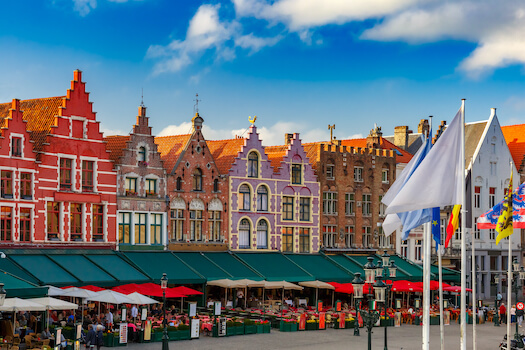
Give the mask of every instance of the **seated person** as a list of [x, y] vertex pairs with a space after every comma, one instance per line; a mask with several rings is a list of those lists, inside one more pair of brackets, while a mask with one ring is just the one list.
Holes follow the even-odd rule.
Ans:
[[48, 329], [44, 329], [41, 334], [40, 337], [43, 339], [50, 339], [52, 337], [51, 334]]

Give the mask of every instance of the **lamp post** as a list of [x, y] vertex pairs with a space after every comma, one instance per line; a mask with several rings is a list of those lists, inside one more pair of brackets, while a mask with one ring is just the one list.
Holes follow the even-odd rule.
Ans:
[[361, 273], [355, 273], [355, 276], [352, 282], [352, 284], [354, 292], [354, 297], [356, 313], [356, 318], [354, 324], [354, 336], [359, 336], [359, 321], [358, 323], [360, 304], [363, 297], [363, 291], [364, 281], [361, 277]]
[[[376, 278], [383, 278], [383, 275], [386, 282], [386, 275], [392, 280], [396, 277], [397, 268], [394, 261], [390, 261], [390, 256], [387, 252], [387, 250], [385, 250], [383, 255], [381, 256], [382, 262], [376, 266]], [[388, 325], [387, 320], [387, 310], [389, 302], [388, 298], [393, 284], [384, 283], [386, 292], [384, 306], [385, 315], [384, 332], [384, 350], [388, 350], [387, 341], [387, 329]]]
[[[367, 297], [369, 301], [369, 307], [368, 311], [361, 311], [363, 321], [367, 328], [368, 334], [368, 350], [372, 350], [371, 343], [371, 337], [372, 329], [374, 325], [378, 320], [380, 316], [379, 313], [372, 309], [373, 307], [371, 290], [373, 285], [376, 296], [375, 301], [379, 302], [384, 301], [384, 295], [386, 287], [379, 277], [377, 282], [375, 277], [376, 273], [376, 267], [373, 262], [373, 257], [368, 257], [368, 262], [364, 265], [365, 275], [365, 282], [368, 286], [368, 292]], [[381, 292], [383, 297], [381, 299]]]
[[169, 342], [169, 340], [167, 328], [166, 309], [166, 294], [165, 294], [168, 283], [168, 279], [166, 273], [163, 273], [163, 275], [161, 279], [160, 279], [162, 291], [163, 291], [163, 329], [162, 346], [162, 350], [169, 350], [168, 340]]
[[496, 286], [495, 308], [496, 310], [494, 320], [494, 326], [500, 327], [499, 314], [499, 307], [501, 302], [502, 296], [497, 290], [497, 289], [499, 282], [499, 275], [495, 275], [494, 278], [494, 283]]
[[[525, 280], [525, 268], [519, 264], [518, 260], [516, 258], [513, 263], [513, 270], [511, 274], [508, 278], [512, 278], [512, 290], [515, 294], [516, 305], [518, 301], [518, 293], [521, 289], [522, 280]], [[516, 332], [514, 337], [516, 341], [517, 348], [524, 348], [524, 344], [522, 339], [519, 334], [518, 323], [516, 319]], [[511, 304], [509, 300], [509, 307]]]

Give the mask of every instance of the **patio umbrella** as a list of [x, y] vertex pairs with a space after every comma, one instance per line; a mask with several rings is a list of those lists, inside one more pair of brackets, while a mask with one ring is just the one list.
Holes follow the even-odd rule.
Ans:
[[239, 285], [234, 280], [228, 279], [217, 279], [219, 280], [209, 281], [208, 280], [207, 285], [220, 287], [225, 288], [225, 308], [228, 300], [227, 298], [229, 288], [235, 288]]
[[319, 288], [324, 289], [328, 289], [335, 290], [335, 287], [325, 282], [320, 281], [318, 280], [314, 280], [316, 281], [311, 281], [299, 282], [299, 285], [316, 289], [316, 306], [318, 302], [318, 292]]
[[[169, 288], [171, 294], [172, 293], [178, 293], [183, 294], [187, 296], [196, 295], [202, 295], [203, 293], [194, 289], [188, 287], [182, 286], [178, 286], [180, 287]], [[183, 298], [185, 297], [181, 297], [181, 312], [183, 308]]]
[[126, 295], [136, 292], [143, 294], [141, 290], [141, 286], [138, 284], [134, 283], [130, 283], [130, 284], [123, 285], [112, 288], [111, 290], [113, 290]]
[[153, 304], [160, 303], [154, 299], [148, 297], [141, 294], [137, 292], [134, 292], [127, 295], [128, 298], [133, 299], [133, 304], [142, 305], [151, 304]]
[[48, 288], [48, 296], [59, 296], [63, 294], [64, 292], [64, 290], [60, 288], [53, 286], [49, 285], [45, 285], [47, 286], [43, 286]]
[[95, 293], [96, 294], [88, 298], [88, 300], [95, 301], [104, 302], [114, 304], [119, 304], [132, 303], [133, 301], [134, 300], [125, 295], [121, 293], [113, 291], [114, 290], [106, 290]]
[[[28, 300], [39, 304], [45, 307], [46, 312], [47, 320], [49, 320], [49, 310], [74, 310], [78, 309], [78, 304], [72, 303], [62, 300], [50, 297], [43, 297], [39, 298], [28, 299]], [[48, 330], [49, 323], [50, 322], [46, 322], [46, 327]]]
[[95, 294], [97, 293], [90, 290], [74, 287], [73, 287], [66, 289], [62, 290], [63, 292], [64, 293], [60, 296], [66, 296], [70, 297], [81, 298], [81, 321], [83, 324], [84, 299], [87, 299], [92, 296], [97, 295]]
[[85, 289], [96, 292], [102, 291], [107, 289], [99, 287], [98, 286], [90, 285], [85, 285], [87, 286], [83, 286], [79, 288]]
[[44, 311], [46, 310], [45, 306], [28, 300], [17, 298], [6, 298], [3, 305], [0, 307], [0, 311], [5, 312], [14, 312], [13, 319], [13, 330], [15, 327], [16, 313], [20, 311]]
[[282, 289], [281, 312], [281, 318], [283, 313], [284, 295], [284, 290], [300, 290], [304, 289], [303, 287], [286, 281], [264, 281], [263, 298], [264, 301], [264, 290], [267, 289]]

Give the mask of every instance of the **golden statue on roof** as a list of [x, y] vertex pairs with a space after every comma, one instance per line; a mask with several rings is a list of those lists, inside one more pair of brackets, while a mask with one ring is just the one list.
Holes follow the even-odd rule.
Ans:
[[250, 123], [253, 125], [255, 122], [257, 118], [257, 116], [254, 116], [253, 120], [250, 115], [248, 118]]

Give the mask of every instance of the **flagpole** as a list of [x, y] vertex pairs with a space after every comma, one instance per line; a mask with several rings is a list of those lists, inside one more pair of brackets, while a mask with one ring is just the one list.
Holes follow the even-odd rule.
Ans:
[[[512, 280], [511, 282], [512, 276], [512, 234], [508, 236], [508, 261], [507, 284], [507, 344], [510, 344], [511, 338], [511, 316], [510, 311], [512, 304]], [[511, 180], [512, 179], [513, 167], [513, 163], [511, 160], [510, 165]], [[511, 209], [511, 214], [512, 216], [513, 205], [512, 196], [510, 201]], [[509, 187], [509, 191], [513, 192], [513, 188]], [[511, 219], [511, 225], [513, 224]]]
[[439, 279], [439, 297], [440, 319], [440, 324], [441, 346], [441, 350], [445, 350], [444, 343], [444, 308], [443, 301], [442, 268], [442, 250], [443, 246], [442, 245], [438, 245], [438, 257]]
[[461, 306], [460, 317], [461, 321], [460, 334], [460, 350], [466, 350], [466, 237], [465, 233], [466, 223], [466, 215], [465, 210], [466, 206], [465, 183], [464, 167], [465, 151], [465, 99], [462, 99], [460, 129], [461, 127], [460, 138], [460, 157], [462, 164], [462, 176], [460, 177], [462, 193], [461, 224], [461, 298], [460, 302]]
[[429, 340], [430, 333], [429, 335], [430, 307], [430, 266], [431, 244], [431, 222], [424, 223], [424, 237], [423, 242], [424, 246], [423, 269], [423, 334], [422, 341], [423, 339], [422, 350], [429, 350], [430, 338]]
[[476, 327], [477, 313], [476, 309], [477, 309], [476, 286], [477, 279], [476, 272], [475, 244], [476, 240], [475, 233], [475, 229], [471, 232], [472, 248], [471, 246], [472, 257], [471, 261], [472, 267], [472, 280], [471, 278], [472, 284], [472, 303], [473, 325], [472, 329], [473, 333], [473, 338], [472, 340], [473, 350], [476, 350], [477, 345], [476, 342]]

